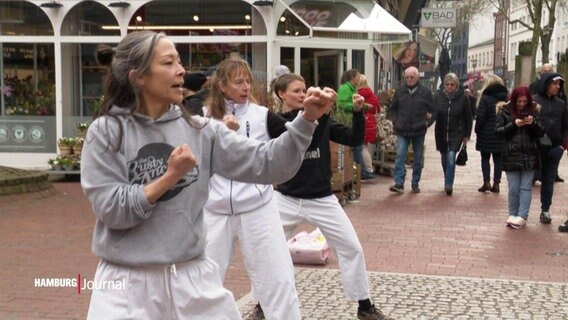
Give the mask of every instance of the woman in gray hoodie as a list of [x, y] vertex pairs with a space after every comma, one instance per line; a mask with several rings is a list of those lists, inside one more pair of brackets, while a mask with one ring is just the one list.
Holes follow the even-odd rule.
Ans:
[[174, 44], [161, 33], [145, 31], [130, 33], [114, 49], [104, 45], [97, 48], [97, 60], [109, 68], [105, 86], [105, 100], [88, 131], [82, 153], [81, 184], [96, 217], [92, 248], [94, 253], [101, 258], [95, 276], [88, 319], [241, 319], [231, 292], [223, 288], [218, 268], [204, 253], [205, 233], [203, 222], [203, 207], [208, 197], [210, 177], [216, 173], [232, 179], [254, 183], [284, 182], [292, 177], [299, 168], [316, 126], [315, 120], [329, 110], [336, 97], [318, 89], [312, 89], [308, 94], [305, 112], [288, 124], [288, 130], [277, 139], [262, 143], [239, 136], [221, 123], [187, 115], [181, 110], [183, 77], [185, 72]]

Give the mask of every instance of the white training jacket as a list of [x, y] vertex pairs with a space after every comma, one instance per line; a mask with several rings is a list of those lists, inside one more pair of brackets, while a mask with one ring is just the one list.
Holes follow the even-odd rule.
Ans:
[[[273, 195], [273, 189], [272, 185], [246, 183], [231, 180], [217, 174], [210, 178], [210, 187], [209, 198], [205, 205], [205, 209], [210, 212], [218, 214], [232, 215], [245, 213], [263, 206], [270, 201]], [[226, 114], [232, 114], [236, 116], [240, 127], [237, 133], [258, 141], [269, 141], [271, 138], [268, 133], [267, 122], [268, 109], [250, 102], [243, 104], [235, 104], [226, 100]], [[251, 153], [250, 157], [254, 159], [255, 155]]]

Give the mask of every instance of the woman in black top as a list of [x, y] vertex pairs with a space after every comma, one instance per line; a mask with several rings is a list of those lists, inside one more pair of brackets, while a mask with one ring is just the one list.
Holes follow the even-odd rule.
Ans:
[[[501, 152], [505, 143], [505, 138], [495, 135], [495, 127], [496, 111], [495, 107], [498, 102], [505, 102], [507, 99], [507, 90], [502, 79], [495, 75], [490, 75], [486, 80], [479, 99], [477, 109], [475, 131], [477, 135], [476, 148], [481, 154], [481, 165], [483, 176], [483, 186], [477, 190], [480, 192], [490, 191], [495, 193], [499, 193], [499, 185], [502, 173]], [[490, 185], [490, 173], [491, 169], [490, 160], [493, 156], [494, 173], [493, 178], [493, 186]]]
[[539, 122], [538, 114], [540, 110], [540, 106], [533, 102], [528, 88], [523, 86], [513, 89], [509, 103], [501, 102], [497, 104], [496, 134], [505, 137], [506, 141], [502, 156], [502, 166], [507, 175], [508, 187], [508, 206], [509, 216], [507, 220], [507, 226], [516, 229], [524, 227], [528, 218], [532, 197], [532, 182], [535, 170], [540, 166], [540, 155], [536, 142], [537, 138], [544, 135], [544, 128]]

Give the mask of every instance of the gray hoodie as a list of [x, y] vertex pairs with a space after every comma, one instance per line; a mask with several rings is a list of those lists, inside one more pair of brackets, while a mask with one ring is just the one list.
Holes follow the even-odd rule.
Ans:
[[[84, 144], [81, 162], [81, 184], [97, 218], [94, 230], [92, 248], [94, 254], [105, 260], [124, 265], [160, 265], [184, 262], [203, 256], [205, 240], [202, 209], [208, 197], [209, 178], [216, 173], [228, 178], [245, 182], [267, 184], [284, 182], [292, 178], [301, 165], [304, 154], [310, 143], [313, 132], [317, 124], [306, 121], [300, 116], [286, 126], [288, 131], [276, 139], [263, 143], [238, 135], [219, 122], [197, 117], [192, 118], [201, 125], [192, 127], [185, 120], [179, 107], [173, 105], [169, 111], [156, 120], [137, 113], [132, 114], [115, 106], [111, 110], [118, 120], [108, 116], [98, 118], [90, 125]], [[144, 185], [165, 173], [169, 156], [174, 147], [187, 143], [197, 159], [197, 166], [167, 192], [153, 205], [148, 202], [143, 191]], [[120, 127], [122, 127], [123, 137], [119, 142]], [[111, 146], [121, 146], [118, 152]]]

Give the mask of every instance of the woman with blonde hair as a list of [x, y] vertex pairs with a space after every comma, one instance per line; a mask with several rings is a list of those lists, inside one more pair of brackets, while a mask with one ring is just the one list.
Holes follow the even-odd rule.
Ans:
[[434, 100], [437, 110], [437, 115], [435, 127], [435, 135], [436, 149], [440, 152], [441, 158], [441, 162], [444, 173], [444, 185], [445, 191], [448, 196], [452, 196], [456, 164], [456, 156], [462, 146], [466, 146], [471, 134], [472, 126], [472, 118], [471, 109], [468, 98], [459, 87], [459, 79], [455, 73], [448, 73], [443, 80], [444, 87], [435, 94]]
[[[483, 184], [477, 191], [482, 192], [489, 191], [495, 193], [499, 193], [499, 186], [502, 174], [502, 164], [501, 153], [505, 144], [505, 138], [495, 133], [496, 110], [496, 105], [498, 102], [507, 101], [508, 93], [503, 81], [501, 78], [495, 75], [490, 75], [486, 80], [477, 101], [477, 107], [475, 131], [477, 137], [476, 148], [481, 154], [481, 166], [483, 177]], [[494, 168], [493, 175], [493, 185], [490, 184], [490, 175], [491, 171], [490, 158], [493, 157], [493, 164]]]
[[364, 180], [375, 178], [374, 169], [372, 162], [372, 155], [374, 151], [374, 143], [376, 139], [377, 122], [376, 115], [380, 110], [380, 105], [378, 97], [377, 97], [369, 86], [367, 77], [361, 73], [357, 87], [357, 93], [364, 98], [365, 132], [362, 147], [363, 164], [361, 168], [361, 178]]
[[[253, 312], [259, 316], [265, 314], [267, 319], [284, 319], [288, 320], [301, 319], [300, 305], [295, 287], [293, 265], [273, 194], [272, 184], [260, 184], [248, 183], [223, 175], [214, 174], [210, 179], [209, 198], [204, 207], [204, 220], [208, 230], [206, 250], [207, 255], [219, 265], [222, 280], [224, 278], [233, 258], [235, 242], [239, 242], [245, 269], [251, 281], [253, 297], [259, 301]], [[252, 90], [254, 74], [245, 60], [238, 58], [229, 58], [218, 64], [216, 73], [211, 82], [211, 90], [204, 115], [223, 122], [228, 118], [234, 118], [238, 125], [232, 128], [240, 135], [259, 141], [268, 141], [279, 136], [289, 127], [287, 120], [254, 102]], [[304, 103], [310, 103], [310, 92], [304, 94]], [[335, 97], [335, 92], [327, 87], [324, 91]], [[239, 171], [238, 165], [232, 169]], [[284, 154], [273, 154], [277, 157]]]

